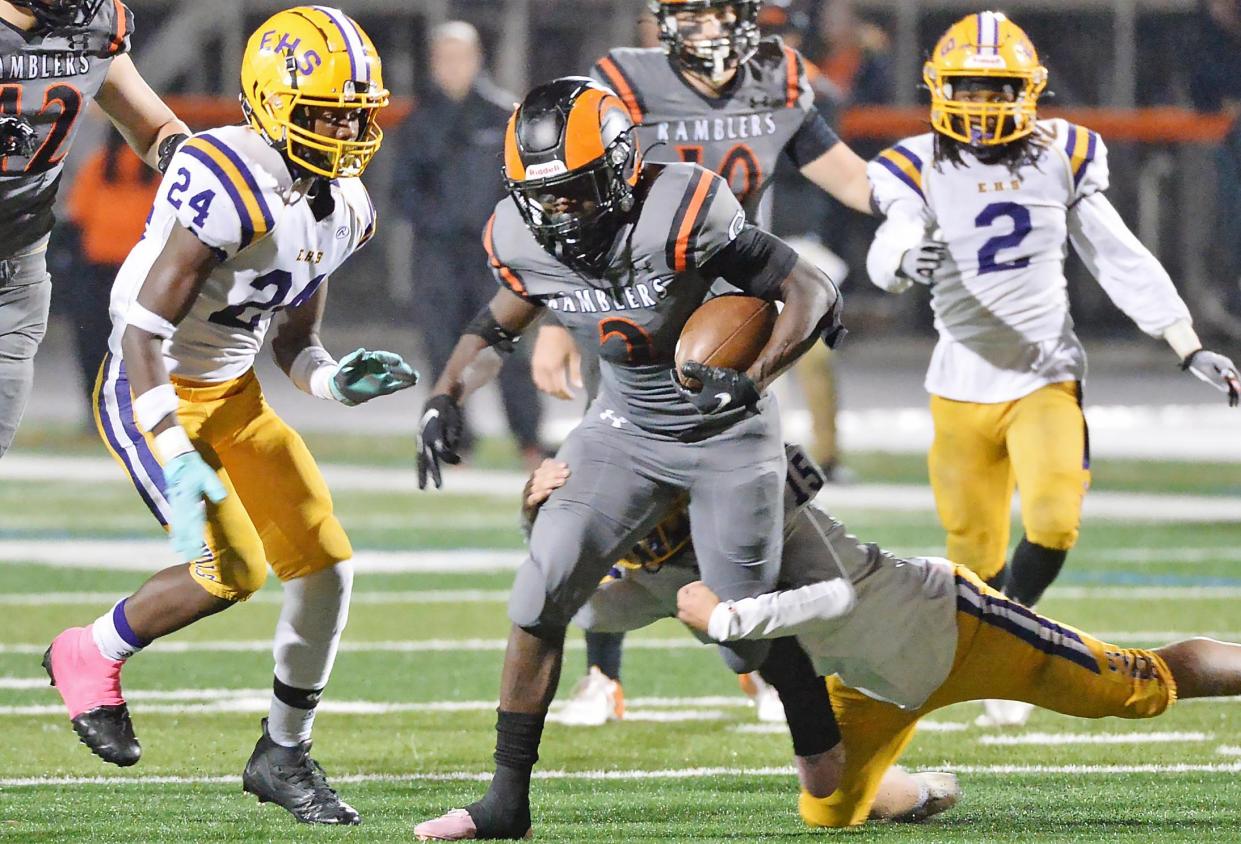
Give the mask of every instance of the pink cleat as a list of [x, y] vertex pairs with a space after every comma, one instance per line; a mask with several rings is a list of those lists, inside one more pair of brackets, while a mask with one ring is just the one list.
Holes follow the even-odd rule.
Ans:
[[72, 724], [81, 741], [103, 760], [123, 767], [135, 764], [140, 759], [141, 751], [120, 686], [121, 661], [108, 659], [99, 653], [90, 627], [68, 628], [57, 636], [45, 653], [42, 664], [67, 707]]
[[[478, 831], [473, 819], [466, 809], [453, 809], [444, 815], [433, 820], [423, 822], [415, 826], [414, 833], [418, 841], [444, 841], [473, 840], [478, 837]], [[533, 839], [532, 829], [526, 829], [523, 839]]]

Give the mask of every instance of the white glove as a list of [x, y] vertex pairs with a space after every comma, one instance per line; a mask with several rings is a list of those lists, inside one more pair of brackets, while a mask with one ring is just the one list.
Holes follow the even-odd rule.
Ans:
[[1229, 406], [1237, 406], [1241, 398], [1241, 378], [1236, 367], [1228, 357], [1205, 349], [1198, 349], [1183, 360], [1181, 366], [1183, 370], [1187, 370], [1203, 381], [1228, 394]]
[[947, 243], [937, 240], [924, 240], [918, 245], [909, 249], [902, 255], [898, 270], [899, 275], [917, 283], [929, 286], [934, 282], [934, 273], [940, 268], [947, 254]]

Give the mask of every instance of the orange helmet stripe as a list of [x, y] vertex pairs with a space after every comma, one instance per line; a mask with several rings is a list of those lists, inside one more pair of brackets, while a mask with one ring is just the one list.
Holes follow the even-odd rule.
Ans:
[[604, 113], [613, 108], [629, 114], [623, 102], [604, 89], [590, 88], [581, 93], [569, 115], [565, 131], [565, 165], [571, 171], [599, 160], [605, 153], [601, 130]]
[[523, 181], [526, 175], [525, 166], [521, 157], [516, 134], [516, 126], [519, 108], [517, 109], [509, 119], [505, 134], [504, 167], [507, 178], [516, 181]]

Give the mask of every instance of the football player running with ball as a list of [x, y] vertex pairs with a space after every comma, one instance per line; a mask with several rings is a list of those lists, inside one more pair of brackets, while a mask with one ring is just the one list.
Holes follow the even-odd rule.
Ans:
[[[694, 162], [722, 176], [756, 226], [767, 228], [771, 217], [772, 183], [780, 158], [787, 156], [804, 177], [854, 211], [871, 214], [871, 190], [864, 161], [838, 137], [815, 106], [804, 57], [775, 37], [761, 38], [758, 20], [762, 0], [651, 0], [647, 4], [659, 27], [661, 48], [615, 48], [595, 64], [590, 75], [617, 91], [638, 127], [637, 134], [648, 162]], [[587, 675], [560, 717], [571, 723], [595, 724], [617, 714], [600, 705], [602, 689], [621, 695], [618, 682], [621, 660], [621, 636], [587, 635]], [[581, 349], [587, 360], [581, 362], [570, 334], [557, 324], [540, 327], [531, 364], [537, 386], [552, 395], [569, 399], [570, 372], [583, 368], [589, 377], [596, 364], [589, 346]], [[822, 360], [807, 360], [797, 373], [818, 379], [831, 378], [828, 348], [815, 345], [807, 354]], [[834, 413], [830, 408], [816, 408], [815, 412]]]
[[[602, 362], [599, 394], [559, 452], [574, 474], [542, 508], [532, 528], [528, 557], [518, 570], [509, 604], [511, 629], [501, 682], [495, 777], [482, 800], [415, 828], [422, 839], [521, 838], [530, 831], [529, 785], [549, 704], [560, 672], [566, 626], [616, 560], [663, 519], [671, 503], [687, 493], [703, 579], [733, 598], [761, 594], [775, 583], [782, 541], [780, 510], [785, 467], [777, 408], [765, 388], [815, 341], [836, 331], [841, 301], [833, 283], [777, 238], [746, 224], [744, 211], [722, 178], [691, 163], [642, 164], [628, 111], [615, 93], [586, 78], [562, 78], [529, 92], [511, 120], [506, 134], [505, 177], [510, 196], [499, 203], [483, 237], [500, 290], [465, 332], [425, 408], [420, 437], [419, 469], [440, 485], [440, 462], [455, 462], [461, 399], [470, 385], [470, 369], [486, 350], [506, 347], [546, 309], [552, 311], [582, 344], [596, 346]], [[683, 326], [720, 276], [750, 295], [785, 303], [764, 346], [747, 372], [685, 364], [681, 374], [701, 383], [697, 392], [680, 385], [673, 372], [674, 348]], [[814, 677], [805, 655], [787, 639], [778, 646], [721, 650], [734, 671], [778, 670], [794, 664]]]
[[[947, 532], [947, 555], [1026, 606], [1033, 606], [1058, 573], [1078, 537], [1082, 500], [1091, 478], [1087, 434], [1081, 403], [1086, 361], [1069, 312], [1063, 263], [1067, 239], [1114, 303], [1150, 335], [1166, 339], [1187, 371], [1227, 394], [1230, 404], [1237, 405], [1241, 384], [1232, 360], [1202, 347], [1186, 307], [1163, 267], [1127, 228], [1104, 194], [1109, 181], [1106, 148], [1098, 133], [1060, 119], [1038, 120], [1036, 107], [1048, 77], [1027, 34], [1000, 12], [979, 12], [955, 23], [937, 43], [923, 73], [931, 94], [931, 132], [904, 140], [882, 153], [868, 166], [878, 210], [886, 217], [870, 249], [867, 268], [875, 285], [896, 293], [916, 284], [929, 286], [939, 339], [926, 378], [935, 432], [928, 463], [939, 516]], [[1024, 534], [1005, 572], [1013, 486], [1020, 490]], [[993, 707], [984, 723], [1021, 723], [1029, 707]]]
[[46, 332], [51, 293], [46, 257], [55, 201], [63, 170], [63, 162], [77, 134], [80, 115], [93, 98], [140, 158], [162, 171], [176, 146], [188, 136], [188, 129], [142, 79], [128, 54], [134, 24], [131, 12], [118, 0], [0, 0], [0, 61], [5, 77], [0, 115], [0, 457], [11, 446], [33, 385], [33, 358]]
[[275, 14], [252, 35], [245, 49], [241, 74], [245, 124], [197, 133], [173, 156], [144, 235], [120, 270], [112, 295], [113, 336], [96, 391], [99, 432], [159, 522], [170, 530], [174, 550], [184, 562], [161, 571], [89, 626], [68, 629], [57, 636], [43, 659], [81, 740], [106, 762], [132, 766], [141, 755], [119, 683], [123, 662], [157, 639], [245, 600], [263, 586], [269, 565], [284, 584], [284, 601], [274, 638], [275, 670], [270, 715], [242, 777], [244, 790], [284, 807], [303, 823], [356, 824], [360, 816], [329, 787], [322, 769], [308, 756], [314, 712], [332, 668], [348, 609], [353, 574], [350, 543], [336, 518], [328, 489], [305, 443], [267, 405], [252, 366], [275, 314], [285, 311], [273, 343], [274, 358], [298, 388], [327, 401], [353, 405], [412, 386], [418, 375], [394, 353], [357, 350], [337, 363], [317, 338], [330, 275], [375, 233], [375, 213], [360, 178], [383, 139], [375, 118], [388, 102], [376, 48], [357, 24], [336, 8], [298, 7]]

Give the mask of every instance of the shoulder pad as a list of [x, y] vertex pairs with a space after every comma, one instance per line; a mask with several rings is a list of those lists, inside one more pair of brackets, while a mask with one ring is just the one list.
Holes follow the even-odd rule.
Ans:
[[532, 240], [511, 198], [506, 196], [497, 203], [495, 210], [485, 225], [482, 238], [489, 265], [497, 282], [522, 298], [531, 299], [530, 294], [520, 272], [510, 264], [519, 263], [520, 253], [524, 240]]
[[110, 58], [129, 52], [134, 23], [133, 13], [119, 0], [103, 0], [94, 17], [84, 25], [63, 33], [53, 33], [43, 37], [41, 49], [46, 52], [65, 51], [85, 54], [99, 58]]
[[916, 136], [902, 141], [884, 150], [872, 160], [868, 168], [876, 198], [882, 210], [902, 194], [912, 194], [925, 201], [923, 186], [923, 173], [931, 153], [927, 140], [930, 136]]
[[179, 222], [192, 231], [208, 246], [220, 250], [230, 257], [268, 236], [275, 228], [284, 206], [276, 176], [256, 161], [259, 157], [230, 140], [234, 129], [250, 131], [239, 126], [196, 134], [184, 143], [173, 158], [162, 184], [158, 201], [171, 204]]
[[338, 179], [336, 183], [340, 192], [341, 197], [348, 207], [353, 231], [353, 250], [359, 249], [373, 237], [377, 227], [377, 211], [361, 178], [350, 178]]
[[645, 208], [657, 203], [654, 207], [673, 211], [665, 246], [665, 256], [668, 267], [679, 274], [697, 268], [738, 236], [745, 224], [745, 213], [725, 181], [716, 174], [697, 165], [674, 163], [665, 166], [647, 198]]
[[666, 61], [664, 53], [657, 49], [619, 48], [613, 50], [596, 62], [591, 71], [591, 76], [608, 86], [621, 98], [635, 123], [642, 123], [647, 110], [643, 96], [641, 96], [643, 71], [655, 59], [662, 63]]

